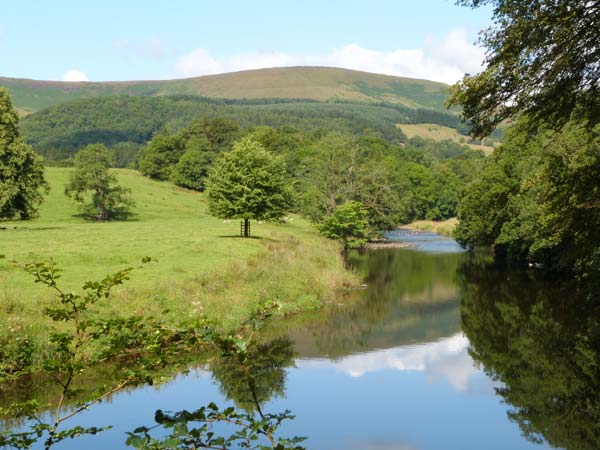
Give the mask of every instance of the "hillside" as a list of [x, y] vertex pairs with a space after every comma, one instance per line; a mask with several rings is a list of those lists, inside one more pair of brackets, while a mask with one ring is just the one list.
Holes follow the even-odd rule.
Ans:
[[337, 68], [319, 67], [290, 67], [253, 70], [174, 80], [106, 82], [77, 82], [43, 81], [0, 77], [0, 84], [10, 91], [15, 107], [24, 115], [55, 105], [78, 99], [120, 95], [138, 96], [193, 95], [215, 98], [252, 99], [279, 98], [284, 99], [306, 99], [320, 101], [338, 101], [383, 102], [415, 108], [442, 110], [447, 94], [447, 85], [431, 81], [391, 76]]
[[303, 101], [278, 99], [252, 100], [223, 100], [192, 96], [134, 97], [123, 96], [112, 96], [77, 100], [47, 108], [23, 118], [21, 130], [27, 141], [39, 152], [54, 159], [59, 155], [68, 156], [87, 144], [100, 142], [110, 146], [128, 142], [137, 145], [143, 145], [157, 133], [163, 131], [176, 131], [185, 127], [194, 119], [200, 117], [220, 117], [234, 120], [243, 128], [259, 126], [291, 126], [304, 131], [326, 130], [331, 131], [349, 131], [359, 135], [368, 129], [391, 141], [397, 141], [400, 132], [396, 125], [400, 123], [435, 123], [456, 128], [461, 126], [458, 116], [423, 108], [413, 109], [402, 105]]
[[426, 139], [432, 139], [436, 141], [440, 141], [449, 140], [469, 147], [475, 150], [480, 150], [487, 154], [493, 152], [494, 146], [499, 140], [489, 138], [487, 142], [479, 143], [476, 141], [471, 141], [470, 137], [462, 134], [456, 129], [441, 125], [429, 123], [422, 123], [418, 124], [397, 124], [407, 138], [420, 137]]

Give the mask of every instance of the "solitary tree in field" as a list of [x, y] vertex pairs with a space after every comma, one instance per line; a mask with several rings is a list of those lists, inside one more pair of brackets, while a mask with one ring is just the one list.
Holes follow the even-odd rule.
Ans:
[[[130, 190], [116, 184], [117, 180], [114, 174], [109, 173], [109, 169], [114, 163], [114, 155], [103, 144], [91, 144], [77, 154], [75, 160], [76, 169], [71, 175], [70, 181], [65, 187], [65, 194], [83, 205], [83, 211], [85, 216], [93, 220], [102, 221], [127, 218], [131, 213], [131, 208], [134, 204], [128, 194]], [[91, 193], [91, 197], [87, 193]]]
[[31, 147], [24, 142], [18, 131], [18, 117], [12, 105], [10, 98], [6, 89], [0, 87], [0, 219], [10, 220], [15, 219], [27, 220], [37, 216], [39, 206], [42, 202], [49, 188], [44, 176], [44, 170], [41, 157], [36, 154]]
[[257, 142], [249, 138], [244, 138], [233, 145], [232, 150], [224, 154], [215, 162], [207, 180], [207, 189], [209, 212], [216, 217], [224, 219], [240, 219], [244, 220], [243, 229], [243, 237], [250, 237], [250, 220], [278, 220], [283, 217], [291, 204], [292, 191], [288, 183], [285, 163], [282, 157], [274, 156]]

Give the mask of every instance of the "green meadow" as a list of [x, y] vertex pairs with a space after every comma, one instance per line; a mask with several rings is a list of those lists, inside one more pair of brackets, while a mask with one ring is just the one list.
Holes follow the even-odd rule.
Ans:
[[[129, 267], [134, 267], [130, 281], [116, 289], [108, 302], [98, 306], [99, 314], [144, 315], [160, 317], [169, 323], [204, 314], [226, 329], [234, 329], [260, 301], [271, 300], [281, 302], [283, 314], [320, 307], [333, 299], [348, 286], [358, 282], [357, 276], [345, 270], [338, 243], [321, 238], [309, 223], [297, 216], [292, 216], [283, 224], [252, 223], [252, 238], [239, 238], [239, 221], [227, 223], [207, 215], [204, 194], [179, 188], [169, 183], [153, 181], [132, 170], [116, 170], [119, 183], [130, 188], [136, 204], [134, 217], [129, 221], [97, 223], [80, 218], [77, 205], [63, 195], [63, 191], [71, 170], [67, 168], [47, 168], [51, 191], [41, 210], [40, 217], [30, 222], [4, 222], [0, 224], [0, 329], [32, 336], [41, 344], [50, 323], [43, 317], [43, 307], [55, 299], [50, 290], [36, 283], [19, 265], [28, 262], [54, 260], [62, 270], [61, 287], [77, 291], [85, 281], [99, 279], [108, 274]], [[142, 267], [141, 258], [150, 256], [154, 260]]]

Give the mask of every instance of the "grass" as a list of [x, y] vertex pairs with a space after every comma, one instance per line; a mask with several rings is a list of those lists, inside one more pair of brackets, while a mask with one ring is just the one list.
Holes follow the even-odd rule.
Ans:
[[455, 228], [458, 223], [458, 219], [454, 218], [450, 218], [449, 220], [443, 221], [421, 220], [413, 222], [407, 225], [401, 226], [404, 228], [414, 229], [424, 231], [428, 231], [436, 233], [445, 236], [452, 237]]
[[85, 281], [99, 279], [105, 275], [130, 266], [138, 266], [142, 257], [150, 256], [158, 261], [134, 270], [130, 281], [116, 291], [110, 302], [101, 307], [100, 314], [132, 314], [158, 316], [171, 323], [202, 313], [215, 320], [224, 328], [234, 329], [262, 299], [281, 301], [284, 312], [315, 309], [332, 300], [345, 286], [357, 283], [356, 276], [345, 270], [338, 244], [320, 237], [306, 221], [296, 216], [284, 224], [262, 224], [252, 221], [253, 239], [239, 238], [239, 222], [227, 223], [207, 215], [205, 199], [202, 194], [181, 189], [169, 183], [152, 181], [131, 170], [116, 170], [119, 182], [131, 189], [136, 204], [134, 220], [122, 222], [94, 223], [80, 218], [77, 206], [62, 194], [71, 168], [46, 168], [52, 190], [37, 219], [30, 222], [3, 222], [0, 231], [0, 334], [12, 329], [44, 341], [49, 323], [40, 311], [55, 298], [48, 289], [34, 283], [31, 277], [11, 261], [25, 262], [54, 259], [65, 273], [59, 282], [67, 289], [76, 291]]
[[114, 95], [146, 95], [193, 94], [211, 97], [256, 99], [261, 98], [301, 98], [323, 101], [335, 99], [339, 100], [387, 102], [402, 104], [412, 107], [422, 107], [444, 110], [444, 103], [447, 97], [447, 85], [430, 81], [390, 76], [337, 68], [321, 67], [289, 67], [253, 70], [175, 80], [147, 81], [71, 83], [8, 78], [0, 78], [0, 85], [9, 88], [15, 106], [22, 113], [32, 112], [50, 106], [81, 98]]
[[482, 150], [487, 156], [492, 152], [494, 148], [493, 146], [468, 143], [469, 137], [462, 135], [455, 129], [441, 125], [431, 124], [399, 124], [397, 125], [408, 138], [412, 138], [416, 136], [428, 139], [432, 139], [437, 141], [448, 140], [465, 145], [475, 150]]

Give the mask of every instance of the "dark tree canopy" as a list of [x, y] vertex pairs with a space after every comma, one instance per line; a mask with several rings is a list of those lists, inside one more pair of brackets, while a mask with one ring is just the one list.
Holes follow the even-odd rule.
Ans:
[[527, 123], [515, 125], [507, 136], [507, 141], [486, 160], [478, 178], [467, 186], [458, 212], [459, 224], [455, 232], [456, 239], [464, 245], [493, 247], [497, 257], [521, 264], [526, 260], [543, 263], [546, 269], [597, 280], [600, 272], [600, 176], [600, 124], [590, 130], [578, 123], [568, 122], [560, 132], [547, 130], [532, 136]]
[[464, 117], [473, 124], [473, 134], [480, 137], [490, 134], [501, 121], [524, 113], [537, 120], [546, 122], [558, 129], [573, 116], [587, 120], [592, 126], [600, 122], [600, 0], [459, 0], [457, 4], [474, 7], [493, 5], [493, 25], [482, 33], [480, 41], [487, 50], [484, 71], [474, 76], [467, 76], [454, 87], [449, 103], [462, 106]]
[[18, 118], [6, 89], [0, 87], [0, 220], [9, 220], [13, 219], [28, 220], [37, 216], [39, 206], [42, 202], [49, 188], [44, 176], [44, 170], [41, 158], [23, 140], [19, 133], [18, 126]]

